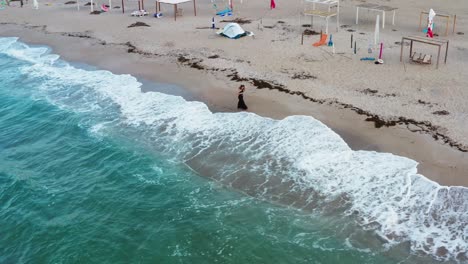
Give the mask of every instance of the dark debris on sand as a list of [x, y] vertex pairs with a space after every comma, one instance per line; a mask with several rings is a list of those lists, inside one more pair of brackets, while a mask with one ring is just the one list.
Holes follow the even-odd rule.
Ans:
[[[90, 6], [91, 4], [91, 2], [89, 2], [84, 5], [85, 6]], [[95, 4], [96, 3], [93, 3], [93, 7]]]
[[305, 29], [303, 32], [304, 35], [318, 35], [321, 33], [314, 30], [306, 29]]
[[68, 1], [63, 4], [67, 5], [72, 4], [76, 4], [76, 1]]
[[449, 112], [445, 110], [440, 110], [442, 111], [436, 111], [431, 114], [438, 115], [449, 115], [450, 113]]
[[417, 103], [423, 105], [430, 107], [430, 108], [434, 106], [438, 105], [438, 104], [430, 102], [424, 101], [420, 99], [418, 99]]
[[187, 58], [187, 57], [183, 55], [179, 55], [178, 60], [178, 62], [182, 64], [182, 65], [186, 65], [192, 68], [200, 70], [205, 70], [205, 67], [200, 63], [204, 60], [199, 59], [199, 60]]
[[64, 32], [66, 33], [61, 33], [62, 36], [74, 37], [78, 38], [82, 38], [91, 39], [92, 37], [84, 33], [78, 32]]
[[95, 11], [89, 13], [92, 15], [98, 15], [102, 13], [103, 12], [99, 11], [95, 10]]
[[377, 94], [378, 92], [378, 90], [374, 90], [369, 88], [362, 90], [362, 93], [367, 94]]
[[146, 27], [150, 27], [151, 26], [143, 22], [136, 22], [128, 26], [128, 28], [137, 27], [142, 27], [142, 26]]
[[127, 53], [133, 53], [142, 55], [146, 57], [150, 57], [159, 56], [158, 54], [149, 52], [143, 51], [139, 49], [130, 42], [123, 43], [123, 44], [126, 48], [127, 46]]
[[391, 97], [396, 97], [396, 94], [394, 93], [388, 94], [390, 93], [380, 94], [379, 93], [379, 92], [380, 91], [368, 88], [363, 90], [358, 90], [358, 92], [360, 92], [366, 95], [378, 97], [382, 98]]
[[217, 27], [214, 28], [210, 27], [196, 27], [196, 29], [220, 29]]
[[300, 73], [295, 73], [292, 77], [292, 79], [304, 80], [311, 79], [317, 79], [317, 77], [308, 73], [304, 72]]
[[252, 21], [250, 19], [236, 18], [237, 19], [229, 20], [222, 20], [219, 22], [229, 23], [246, 24], [250, 24]]

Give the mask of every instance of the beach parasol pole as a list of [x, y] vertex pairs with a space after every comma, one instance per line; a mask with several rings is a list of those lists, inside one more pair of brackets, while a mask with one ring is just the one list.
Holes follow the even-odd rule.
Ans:
[[380, 16], [378, 15], [377, 14], [376, 21], [374, 36], [374, 45], [378, 45], [377, 44], [379, 41], [379, 26]]
[[379, 59], [382, 59], [383, 47], [383, 42], [380, 43], [380, 48]]

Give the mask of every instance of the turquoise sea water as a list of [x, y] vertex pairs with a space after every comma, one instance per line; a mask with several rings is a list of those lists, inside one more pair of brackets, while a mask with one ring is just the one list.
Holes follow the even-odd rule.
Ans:
[[[464, 262], [467, 255], [467, 193], [465, 188], [440, 186], [415, 173], [415, 161], [387, 154], [351, 151], [337, 135], [312, 118], [296, 117], [280, 122], [245, 113], [231, 114], [212, 114], [203, 103], [185, 101], [180, 97], [159, 93], [142, 94], [136, 78], [103, 71], [79, 69], [61, 60], [46, 47], [30, 47], [12, 38], [0, 38], [0, 263], [393, 263]], [[391, 185], [379, 188], [387, 180]]]

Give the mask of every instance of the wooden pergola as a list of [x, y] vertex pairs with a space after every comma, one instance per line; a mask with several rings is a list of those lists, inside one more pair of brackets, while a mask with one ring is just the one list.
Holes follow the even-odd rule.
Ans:
[[[159, 13], [161, 10], [161, 3], [166, 4], [170, 4], [174, 6], [174, 19], [176, 22], [177, 16], [177, 8], [178, 4], [186, 3], [189, 2], [193, 2], [194, 9], [194, 13], [195, 17], [197, 15], [196, 4], [196, 0], [156, 0], [156, 13]], [[138, 5], [140, 10], [143, 9], [144, 9], [144, 0], [138, 0]], [[124, 2], [126, 0], [121, 0], [122, 2], [122, 13], [125, 13], [125, 9]]]
[[[144, 11], [144, 0], [138, 0], [138, 9], [141, 10], [143, 9]], [[124, 1], [126, 0], [121, 0], [122, 9], [122, 13], [125, 13], [125, 6]], [[110, 1], [112, 0], [108, 0]]]
[[174, 6], [174, 19], [176, 22], [177, 14], [177, 5], [180, 4], [189, 2], [193, 2], [194, 10], [194, 14], [196, 17], [196, 0], [156, 0], [156, 13], [158, 13], [161, 11], [161, 7], [160, 5], [161, 3], [166, 4], [170, 4]]

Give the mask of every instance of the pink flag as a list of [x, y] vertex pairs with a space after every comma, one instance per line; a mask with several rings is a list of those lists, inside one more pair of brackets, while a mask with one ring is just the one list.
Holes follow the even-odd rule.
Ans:
[[273, 0], [271, 0], [271, 1], [270, 5], [271, 9], [275, 9], [276, 7], [275, 1]]

